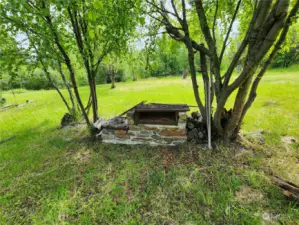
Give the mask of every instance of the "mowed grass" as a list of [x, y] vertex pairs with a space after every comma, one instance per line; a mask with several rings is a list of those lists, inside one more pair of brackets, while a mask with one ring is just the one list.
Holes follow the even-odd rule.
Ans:
[[[298, 143], [288, 147], [281, 143], [280, 138], [284, 135], [294, 136], [299, 141], [299, 106], [298, 102], [299, 72], [272, 71], [267, 73], [259, 88], [257, 97], [244, 122], [243, 130], [247, 132], [263, 129], [265, 138], [265, 145], [253, 151], [240, 152], [238, 146], [220, 147], [219, 151], [208, 151], [192, 144], [173, 149], [159, 147], [104, 145], [98, 142], [93, 143], [89, 140], [87, 131], [81, 127], [58, 129], [61, 118], [66, 110], [56, 91], [33, 91], [19, 90], [13, 95], [11, 91], [3, 93], [9, 104], [19, 104], [29, 100], [35, 100], [28, 105], [0, 112], [0, 141], [15, 136], [15, 138], [0, 145], [0, 224], [297, 224], [299, 220], [298, 202], [286, 199], [271, 180], [271, 172], [275, 173], [294, 183], [299, 183], [299, 171], [298, 164], [299, 156]], [[195, 104], [190, 79], [183, 80], [178, 76], [159, 79], [150, 79], [134, 82], [118, 83], [116, 89], [111, 90], [109, 85], [98, 85], [99, 110], [100, 116], [107, 118], [117, 115], [143, 100], [150, 102]], [[87, 87], [81, 87], [80, 92], [85, 103], [89, 94]], [[233, 103], [231, 98], [227, 107], [231, 107]]]

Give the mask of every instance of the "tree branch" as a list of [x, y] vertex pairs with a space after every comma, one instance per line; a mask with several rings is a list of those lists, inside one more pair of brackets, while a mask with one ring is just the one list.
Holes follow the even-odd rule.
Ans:
[[221, 79], [220, 70], [219, 57], [218, 59], [216, 44], [213, 39], [211, 35], [207, 20], [203, 6], [202, 0], [196, 0], [195, 2], [196, 10], [202, 32], [208, 45], [209, 50], [211, 53], [211, 62], [213, 65], [213, 73], [215, 77], [215, 82], [216, 86], [215, 91], [217, 99], [217, 103], [218, 102], [222, 88], [222, 83]]
[[231, 22], [229, 26], [229, 28], [224, 41], [223, 44], [219, 59], [220, 64], [221, 63], [225, 50], [227, 46], [227, 42], [230, 35], [230, 33], [232, 29], [232, 27], [236, 18], [236, 16], [239, 10], [240, 5], [242, 1], [243, 0], [239, 0], [238, 2], [232, 18]]
[[249, 95], [248, 99], [244, 107], [240, 121], [238, 126], [240, 127], [244, 117], [246, 113], [251, 106], [255, 99], [257, 95], [257, 89], [260, 82], [268, 67], [272, 61], [279, 50], [286, 37], [287, 34], [292, 21], [292, 19], [296, 14], [299, 8], [299, 2], [298, 0], [292, 9], [287, 19], [284, 27], [283, 30], [270, 55], [264, 64], [262, 68], [256, 77], [252, 85]]
[[[225, 88], [228, 86], [231, 76], [235, 67], [241, 56], [248, 44], [250, 37], [252, 33], [251, 33], [254, 28], [254, 26], [260, 11], [262, 7], [262, 2], [264, 1], [260, 1], [260, 2], [256, 10], [255, 10], [252, 18], [248, 29], [246, 34], [240, 46], [231, 63], [224, 76], [225, 80], [224, 78], [223, 87]], [[257, 2], [257, 0], [256, 0], [256, 4]]]
[[[215, 28], [216, 23], [217, 15], [219, 4], [219, 0], [216, 0], [216, 5], [214, 17], [212, 29], [213, 35], [213, 39], [216, 44]], [[221, 60], [220, 61], [221, 63]]]

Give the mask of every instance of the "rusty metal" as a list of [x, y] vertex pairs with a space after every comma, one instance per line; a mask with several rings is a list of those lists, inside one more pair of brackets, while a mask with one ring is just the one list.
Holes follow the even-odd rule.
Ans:
[[138, 105], [135, 107], [135, 111], [139, 112], [146, 111], [163, 111], [180, 112], [186, 112], [190, 110], [189, 106], [186, 104], [166, 104], [153, 103], [149, 104]]
[[147, 104], [137, 105], [134, 109], [134, 120], [135, 124], [147, 124], [168, 125], [177, 125], [178, 123], [179, 116], [179, 112], [185, 112], [190, 110], [187, 104], [168, 104], [150, 103], [152, 104]]

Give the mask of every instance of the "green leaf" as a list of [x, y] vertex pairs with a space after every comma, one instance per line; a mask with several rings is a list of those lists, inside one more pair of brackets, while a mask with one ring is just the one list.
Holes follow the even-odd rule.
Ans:
[[94, 8], [98, 10], [104, 7], [103, 6], [103, 5], [101, 1], [97, 0], [95, 0], [94, 3]]
[[89, 34], [90, 38], [94, 39], [95, 37], [95, 31], [93, 30], [89, 30]]
[[91, 11], [88, 12], [88, 19], [91, 21], [95, 21], [96, 19], [96, 13], [95, 12], [91, 10]]
[[143, 25], [145, 24], [145, 18], [144, 17], [140, 17], [140, 24]]

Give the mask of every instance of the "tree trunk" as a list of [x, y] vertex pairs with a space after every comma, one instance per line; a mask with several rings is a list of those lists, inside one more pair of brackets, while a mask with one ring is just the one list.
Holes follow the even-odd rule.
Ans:
[[[87, 74], [90, 90], [91, 100], [92, 100], [93, 118], [94, 123], [98, 120], [97, 97], [95, 85], [95, 73], [92, 69], [93, 58], [94, 60], [93, 54], [90, 49], [90, 45], [88, 45], [88, 41], [84, 42], [86, 41], [87, 30], [83, 30], [81, 26], [80, 28], [79, 22], [80, 18], [78, 18], [78, 13], [76, 9], [72, 10], [69, 6], [68, 11], [68, 13], [71, 20], [72, 25], [76, 40], [77, 46], [81, 55], [82, 60]], [[86, 21], [82, 21], [80, 22], [84, 22]]]
[[85, 120], [87, 125], [90, 126], [90, 122], [81, 99], [80, 94], [78, 90], [77, 81], [76, 83], [75, 73], [71, 63], [71, 61], [68, 55], [60, 42], [59, 36], [58, 35], [52, 22], [50, 15], [45, 16], [45, 17], [48, 24], [49, 25], [55, 40], [54, 41], [63, 57], [66, 65], [70, 74], [70, 77], [74, 91], [78, 104]]
[[135, 73], [133, 71], [133, 81], [137, 81], [137, 77]]
[[110, 69], [109, 67], [110, 73], [111, 85], [111, 89], [114, 89], [116, 87], [115, 84], [115, 70], [113, 66], [114, 65], [109, 65]]
[[[52, 79], [50, 74], [46, 66], [43, 61], [39, 56], [38, 59], [40, 62], [48, 80], [52, 85], [54, 88], [58, 93], [68, 110], [70, 114], [72, 113], [68, 103], [67, 102], [65, 98], [61, 92]], [[35, 50], [37, 55], [39, 55], [39, 51], [37, 47], [34, 44], [33, 46]], [[29, 38], [31, 37], [27, 34]]]
[[42, 60], [40, 60], [42, 64], [42, 66], [47, 78], [54, 88], [58, 93], [64, 103], [67, 108], [69, 113], [72, 114], [72, 111], [67, 101], [61, 92], [52, 79], [51, 76], [49, 72], [43, 63]]
[[[254, 100], [256, 95], [256, 90], [266, 68], [254, 77], [258, 67], [271, 48], [279, 49], [291, 23], [291, 19], [296, 15], [299, 7], [299, 0], [295, 1], [290, 11], [289, 8], [290, 0], [284, 0], [254, 1], [252, 17], [248, 26], [245, 36], [233, 57], [226, 72], [221, 77], [220, 72], [220, 68], [231, 32], [234, 23], [239, 13], [243, 13], [244, 7], [241, 0], [235, 1], [235, 9], [228, 27], [220, 53], [220, 57], [218, 54], [215, 35], [218, 0], [214, 14], [212, 32], [209, 26], [211, 23], [205, 11], [205, 6], [202, 0], [190, 1], [189, 7], [196, 11], [203, 38], [204, 38], [208, 48], [203, 45], [198, 44], [190, 35], [188, 27], [186, 4], [186, 0], [177, 1], [171, 0], [171, 6], [160, 1], [159, 3], [153, 0], [147, 0], [154, 16], [159, 22], [165, 26], [167, 32], [172, 39], [184, 43], [188, 51], [188, 58], [190, 69], [193, 90], [196, 101], [203, 117], [206, 118], [205, 113], [206, 113], [199, 96], [194, 63], [194, 54], [198, 51], [203, 59], [207, 56], [210, 61], [210, 76], [204, 67], [202, 70], [203, 77], [205, 85], [207, 82], [207, 77], [214, 78], [212, 89], [216, 98], [216, 109], [213, 120], [218, 137], [231, 140], [235, 138], [241, 126], [242, 121], [248, 109]], [[246, 59], [241, 72], [232, 81], [233, 73], [242, 56]], [[237, 91], [233, 109], [228, 110], [225, 108], [227, 101], [235, 91]], [[267, 65], [272, 61], [271, 57], [267, 61]], [[206, 84], [205, 93], [209, 90]], [[172, 11], [167, 9], [172, 6]]]
[[77, 81], [76, 83], [75, 75], [74, 71], [70, 63], [71, 62], [66, 62], [66, 64], [69, 70], [70, 74], [71, 81], [73, 86], [74, 92], [78, 103], [81, 111], [85, 120], [87, 125], [90, 126], [91, 124], [87, 114], [84, 108], [84, 106], [81, 99], [80, 94], [78, 90]]
[[70, 86], [67, 81], [63, 71], [62, 68], [61, 64], [62, 63], [58, 62], [59, 66], [59, 72], [63, 81], [64, 84], [67, 89], [67, 90], [69, 94], [70, 99], [72, 106], [72, 108], [75, 112], [76, 108], [76, 107], [72, 91]]
[[113, 72], [111, 75], [111, 89], [114, 89], [116, 87], [115, 84], [115, 76]]

